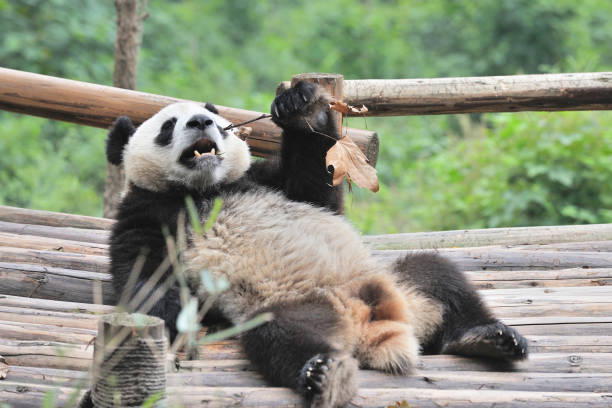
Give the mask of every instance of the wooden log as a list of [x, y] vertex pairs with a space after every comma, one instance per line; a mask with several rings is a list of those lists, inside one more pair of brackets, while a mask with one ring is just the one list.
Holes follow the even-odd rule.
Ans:
[[570, 287], [593, 286], [605, 286], [612, 285], [612, 268], [600, 268], [594, 269], [572, 268], [570, 269], [519, 271], [515, 270], [510, 273], [481, 271], [466, 271], [465, 274], [476, 287], [480, 289], [503, 289], [518, 288], [541, 287]]
[[[410, 406], [429, 408], [436, 408], [449, 406], [456, 407], [489, 407], [493, 406], [514, 407], [543, 407], [547, 408], [586, 407], [602, 407], [609, 402], [608, 394], [584, 393], [496, 391], [490, 390], [482, 390], [476, 393], [471, 390], [426, 390], [414, 388], [391, 389], [387, 388], [361, 389], [350, 404], [354, 406], [367, 408], [374, 407], [396, 406], [395, 404], [404, 401]], [[176, 398], [175, 403], [187, 406], [197, 406], [202, 401], [206, 401], [213, 406], [254, 406], [277, 407], [299, 407], [304, 406], [298, 395], [286, 389], [276, 388], [225, 387], [221, 388], [211, 387], [183, 387], [177, 388], [171, 387], [168, 392]]]
[[63, 213], [20, 208], [0, 205], [0, 221], [26, 224], [43, 225], [59, 227], [70, 227], [88, 229], [110, 229], [114, 222], [114, 220], [103, 218]]
[[[605, 392], [612, 379], [612, 374], [608, 373], [527, 373], [462, 371], [458, 372], [448, 371], [425, 371], [419, 370], [414, 374], [406, 376], [394, 376], [377, 371], [367, 370], [359, 370], [357, 380], [360, 389], [381, 388], [463, 389], [476, 391], [485, 389], [531, 391], [568, 392]], [[169, 387], [192, 386], [223, 387], [266, 387], [266, 383], [258, 374], [249, 372], [221, 373], [217, 372], [200, 372], [196, 373], [176, 373], [168, 376]], [[15, 380], [11, 375], [11, 381], [22, 380], [18, 376]]]
[[17, 340], [44, 341], [50, 341], [66, 343], [83, 344], [89, 343], [96, 336], [96, 331], [82, 328], [64, 327], [56, 325], [49, 325], [10, 321], [0, 321], [0, 333], [2, 333], [2, 338], [7, 338]]
[[90, 369], [93, 355], [93, 346], [81, 345], [66, 343], [35, 341], [27, 342], [14, 340], [10, 341], [0, 340], [0, 352], [5, 358], [9, 366], [30, 366], [86, 371]]
[[24, 248], [51, 251], [66, 252], [93, 255], [108, 256], [108, 245], [74, 241], [28, 235], [24, 235], [2, 232], [0, 232], [0, 246], [4, 246], [20, 248]]
[[[442, 406], [463, 407], [474, 407], [478, 408], [495, 406], [513, 408], [530, 408], [535, 406], [547, 408], [586, 407], [605, 407], [610, 401], [609, 392], [568, 392], [497, 390], [482, 389], [476, 393], [472, 390], [405, 388], [362, 388], [351, 402], [352, 405], [366, 408], [373, 407], [392, 406], [405, 400], [409, 406], [432, 408], [438, 408]], [[286, 388], [240, 387], [173, 386], [168, 388], [170, 406], [201, 407], [203, 402], [208, 406], [236, 406], [301, 407], [303, 403], [297, 394]], [[83, 393], [83, 390], [67, 387], [60, 387], [44, 384], [25, 384], [21, 382], [5, 381], [4, 386], [0, 392], [0, 398], [14, 408], [36, 408], [40, 407], [46, 394], [53, 391], [56, 401], [61, 405]]]
[[102, 314], [111, 313], [115, 310], [113, 306], [84, 303], [43, 299], [30, 298], [8, 295], [0, 294], [0, 306], [24, 308], [32, 308], [43, 309], [47, 311], [53, 311], [73, 313], [93, 314]]
[[612, 335], [597, 336], [569, 335], [563, 336], [541, 335], [531, 335], [528, 337], [530, 352], [533, 353], [557, 352], [570, 353], [578, 353], [582, 352], [595, 353], [612, 353]]
[[[603, 352], [608, 353], [612, 352], [612, 335], [593, 336], [573, 335], [563, 335], [559, 336], [547, 335], [529, 335], [527, 338], [531, 353], [570, 352], [575, 352], [596, 353]], [[239, 344], [233, 340], [229, 340], [200, 347], [199, 352], [200, 359], [205, 360], [237, 360], [244, 359], [245, 356]]]
[[612, 240], [612, 224], [594, 224], [588, 225], [552, 226], [528, 227], [498, 228], [467, 230], [409, 233], [369, 236], [363, 236], [363, 242], [372, 249], [380, 250], [403, 249], [428, 249], [462, 247], [476, 247], [493, 245], [545, 244], [571, 242]]
[[94, 272], [52, 267], [50, 266], [0, 262], [0, 293], [8, 295], [61, 300], [67, 300], [75, 302], [94, 303], [94, 288], [98, 281], [102, 289], [102, 299], [105, 304], [114, 304], [115, 296], [110, 274], [106, 273]]
[[0, 259], [7, 263], [25, 263], [41, 265], [67, 269], [80, 270], [95, 272], [108, 272], [109, 263], [109, 259], [105, 256], [87, 255], [54, 251], [33, 250], [24, 248], [0, 247]]
[[[611, 373], [527, 373], [463, 371], [419, 371], [407, 376], [394, 376], [371, 370], [359, 370], [357, 378], [360, 389], [375, 388], [475, 389], [485, 389], [566, 392], [605, 392], [612, 379]], [[192, 386], [225, 387], [262, 387], [267, 385], [261, 377], [253, 372], [220, 373], [216, 372], [191, 372], [187, 373], [169, 373], [168, 378], [169, 387]], [[14, 383], [50, 385], [77, 388], [88, 378], [86, 373], [82, 371], [54, 369], [50, 368], [13, 366], [6, 379]]]
[[612, 252], [612, 240], [607, 240], [603, 241], [573, 242], [560, 243], [542, 244], [520, 245], [507, 245], [507, 248], [514, 249], [522, 249], [548, 251], [559, 251], [557, 252], [571, 251], [606, 252]]
[[7, 233], [62, 239], [89, 243], [108, 244], [109, 235], [109, 231], [83, 229], [68, 227], [56, 227], [36, 225], [23, 224], [0, 221], [0, 231]]
[[[165, 106], [187, 100], [77, 81], [30, 73], [0, 67], [0, 109], [10, 111], [97, 127], [107, 128], [121, 115], [129, 116], [137, 126]], [[280, 130], [269, 118], [248, 124], [253, 130], [248, 140], [252, 153], [257, 156], [268, 157], [275, 154], [280, 148]], [[235, 123], [243, 122], [261, 116], [262, 113], [216, 105], [220, 115]], [[356, 138], [355, 141], [365, 153], [372, 150], [363, 143], [365, 138]], [[378, 145], [378, 135], [373, 132], [367, 132], [369, 139]], [[352, 138], [353, 134], [352, 130], [348, 128], [348, 136]], [[376, 158], [369, 158], [375, 162]]]
[[40, 384], [33, 384], [17, 382], [5, 382], [0, 389], [0, 401], [7, 404], [10, 408], [38, 408], [48, 406], [49, 394], [53, 394], [53, 407], [75, 407], [81, 396], [85, 391], [71, 388]]
[[8, 321], [24, 323], [31, 323], [47, 325], [53, 325], [74, 328], [80, 328], [92, 330], [97, 330], [97, 316], [92, 314], [63, 312], [41, 309], [25, 308], [6, 306], [0, 306], [0, 321]]
[[547, 270], [574, 268], [607, 268], [612, 266], [612, 253], [596, 252], [559, 252], [511, 250], [482, 247], [483, 248], [463, 248], [451, 249], [445, 248], [437, 250], [411, 250], [407, 251], [395, 250], [372, 251], [372, 255], [382, 263], [388, 265], [392, 263], [399, 257], [404, 256], [409, 253], [422, 253], [428, 251], [433, 251], [455, 263], [460, 270], [465, 271], [488, 270], [505, 271], [534, 269], [536, 270], [549, 269]]
[[598, 73], [575, 73], [453, 78], [371, 80], [346, 80], [344, 86], [345, 102], [357, 106], [366, 105], [368, 109], [367, 116], [392, 116], [489, 112], [548, 111], [606, 110], [612, 109], [612, 71]]
[[62, 386], [73, 388], [78, 387], [80, 383], [86, 384], [88, 380], [88, 373], [83, 371], [58, 369], [41, 367], [13, 366], [6, 378], [13, 382], [21, 382], [29, 384], [40, 384]]
[[[612, 353], [580, 353], [570, 352], [568, 353], [537, 353], [530, 355], [527, 360], [512, 365], [499, 361], [464, 357], [449, 355], [433, 355], [421, 356], [417, 369], [425, 371], [487, 371], [540, 372], [544, 373], [557, 372], [573, 373], [577, 372], [590, 373], [612, 373]], [[248, 361], [243, 359], [235, 360], [200, 360], [180, 361], [179, 371], [198, 371], [231, 372], [242, 371], [251, 369]]]

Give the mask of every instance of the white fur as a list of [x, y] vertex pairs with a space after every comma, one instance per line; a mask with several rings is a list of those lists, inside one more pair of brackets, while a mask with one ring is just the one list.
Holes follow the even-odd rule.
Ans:
[[[218, 183], [235, 181], [244, 174], [250, 165], [250, 157], [248, 145], [231, 130], [225, 139], [215, 125], [205, 128], [205, 135], [217, 144], [219, 156], [209, 157], [194, 169], [189, 169], [178, 162], [183, 150], [194, 143], [202, 135], [196, 130], [187, 128], [186, 124], [195, 114], [204, 114], [213, 120], [216, 124], [223, 128], [232, 124], [224, 118], [209, 111], [202, 106], [194, 103], [177, 103], [165, 107], [156, 114], [141, 124], [130, 139], [123, 152], [127, 183], [131, 182], [140, 187], [154, 191], [163, 191], [168, 187], [169, 181], [197, 189], [202, 189]], [[172, 142], [167, 146], [159, 146], [154, 141], [164, 122], [173, 117], [177, 119], [174, 129]]]

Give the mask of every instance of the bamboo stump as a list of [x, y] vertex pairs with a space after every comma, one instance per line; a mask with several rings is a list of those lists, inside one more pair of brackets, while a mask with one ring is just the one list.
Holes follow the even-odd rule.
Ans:
[[103, 316], [99, 322], [99, 329], [94, 351], [94, 364], [92, 378], [91, 400], [95, 408], [139, 407], [149, 398], [159, 395], [155, 407], [163, 406], [165, 399], [166, 377], [166, 354], [169, 346], [165, 336], [164, 323], [160, 318], [138, 314], [116, 313]]

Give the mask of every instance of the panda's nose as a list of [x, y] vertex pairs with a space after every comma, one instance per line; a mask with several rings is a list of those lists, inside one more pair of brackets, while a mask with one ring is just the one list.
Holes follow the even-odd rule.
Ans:
[[207, 127], [212, 125], [215, 122], [208, 117], [202, 114], [197, 114], [190, 118], [190, 120], [186, 123], [187, 128], [197, 128], [202, 130]]

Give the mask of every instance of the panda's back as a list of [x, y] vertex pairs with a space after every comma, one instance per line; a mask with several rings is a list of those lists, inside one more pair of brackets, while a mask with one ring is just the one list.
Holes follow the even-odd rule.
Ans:
[[193, 236], [193, 244], [186, 257], [188, 271], [195, 272], [207, 268], [214, 276], [228, 279], [231, 288], [219, 298], [219, 305], [229, 319], [239, 321], [258, 309], [267, 305], [307, 295], [314, 290], [348, 288], [355, 280], [364, 278], [377, 269], [353, 227], [343, 218], [327, 211], [307, 204], [290, 201], [280, 193], [263, 188], [250, 191], [222, 195], [223, 206], [213, 227], [203, 236]]

